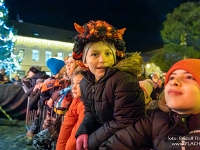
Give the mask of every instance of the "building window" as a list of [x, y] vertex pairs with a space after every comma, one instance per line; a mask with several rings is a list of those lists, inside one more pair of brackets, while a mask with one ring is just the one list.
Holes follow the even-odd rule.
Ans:
[[25, 70], [17, 70], [17, 76], [18, 74], [21, 79], [26, 75], [26, 74]]
[[48, 51], [45, 52], [46, 61], [50, 58], [52, 57], [52, 52]]
[[32, 61], [39, 61], [39, 51], [37, 50], [32, 50]]
[[46, 74], [50, 76], [52, 76], [52, 73], [47, 71], [46, 70]]
[[25, 57], [25, 50], [23, 49], [19, 49], [18, 52], [18, 56], [23, 60]]
[[58, 51], [57, 58], [62, 59], [63, 59], [63, 53], [59, 52]]

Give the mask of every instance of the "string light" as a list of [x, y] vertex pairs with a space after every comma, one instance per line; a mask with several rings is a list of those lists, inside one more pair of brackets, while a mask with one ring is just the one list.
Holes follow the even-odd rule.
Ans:
[[74, 43], [66, 42], [56, 41], [44, 39], [36, 38], [29, 37], [25, 37], [17, 35], [15, 37], [16, 40], [16, 44], [27, 43], [41, 45], [49, 47], [49, 46], [53, 46], [63, 48], [71, 48], [72, 50]]
[[0, 68], [5, 68], [6, 70], [6, 72], [13, 72], [16, 68], [16, 66], [20, 64], [22, 60], [22, 59], [18, 57], [19, 56], [13, 54], [13, 49], [15, 44], [14, 42], [16, 41], [14, 33], [14, 29], [12, 28], [7, 27], [5, 23], [6, 23], [8, 16], [8, 11], [4, 4], [4, 1], [2, 0], [0, 0], [0, 63]]

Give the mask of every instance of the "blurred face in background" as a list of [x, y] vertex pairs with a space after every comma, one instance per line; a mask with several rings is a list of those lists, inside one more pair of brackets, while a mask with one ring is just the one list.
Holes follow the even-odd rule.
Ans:
[[165, 81], [166, 73], [163, 73], [162, 76], [162, 77]]
[[1, 74], [4, 75], [5, 73], [5, 69], [1, 69]]
[[152, 77], [153, 82], [157, 82], [158, 78], [159, 78], [157, 74], [154, 73]]
[[15, 81], [19, 81], [19, 79], [20, 79], [18, 75], [15, 76]]
[[4, 81], [9, 81], [9, 77], [6, 75], [4, 75]]
[[161, 87], [162, 87], [163, 83], [163, 81], [160, 77], [157, 81], [158, 86]]
[[66, 72], [67, 76], [71, 77], [72, 76], [74, 69], [75, 71], [76, 66], [76, 62], [71, 55], [65, 62], [66, 68]]

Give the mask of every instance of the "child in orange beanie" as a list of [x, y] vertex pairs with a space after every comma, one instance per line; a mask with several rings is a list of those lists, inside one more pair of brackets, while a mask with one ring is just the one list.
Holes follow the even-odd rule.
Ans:
[[154, 110], [148, 117], [143, 118], [138, 121], [133, 125], [119, 131], [113, 136], [101, 145], [100, 150], [106, 150], [104, 149], [115, 150], [129, 150], [144, 149], [174, 149], [199, 150], [200, 148], [200, 107], [200, 59], [185, 59], [179, 61], [172, 66], [167, 73], [165, 81], [165, 87], [163, 97], [158, 101], [159, 108]]

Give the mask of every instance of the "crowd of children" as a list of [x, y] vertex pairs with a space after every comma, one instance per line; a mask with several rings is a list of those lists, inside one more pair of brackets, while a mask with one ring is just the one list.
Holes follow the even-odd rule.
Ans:
[[[200, 141], [196, 139], [190, 140], [187, 139], [199, 135], [200, 117], [199, 118], [200, 108], [199, 102], [200, 98], [200, 80], [199, 76], [200, 64], [200, 60], [196, 59], [186, 59], [179, 61], [172, 66], [167, 73], [161, 77], [155, 73], [148, 79], [139, 79], [138, 75], [142, 73], [143, 60], [139, 53], [133, 53], [130, 55], [126, 55], [125, 50], [126, 50], [125, 43], [123, 39], [125, 28], [118, 30], [113, 26], [102, 20], [92, 20], [82, 25], [74, 24], [77, 34], [74, 39], [74, 47], [71, 55], [62, 60], [55, 58], [50, 58], [47, 62], [47, 66], [55, 76], [48, 77], [37, 65], [30, 68], [28, 74], [29, 78], [23, 80], [24, 89], [31, 101], [29, 109], [37, 109], [37, 114], [32, 125], [27, 132], [27, 136], [32, 142], [34, 148], [38, 150], [43, 149], [70, 150], [126, 150], [149, 149], [179, 149], [200, 148], [199, 145], [188, 145]], [[39, 119], [42, 115], [43, 119]]]

